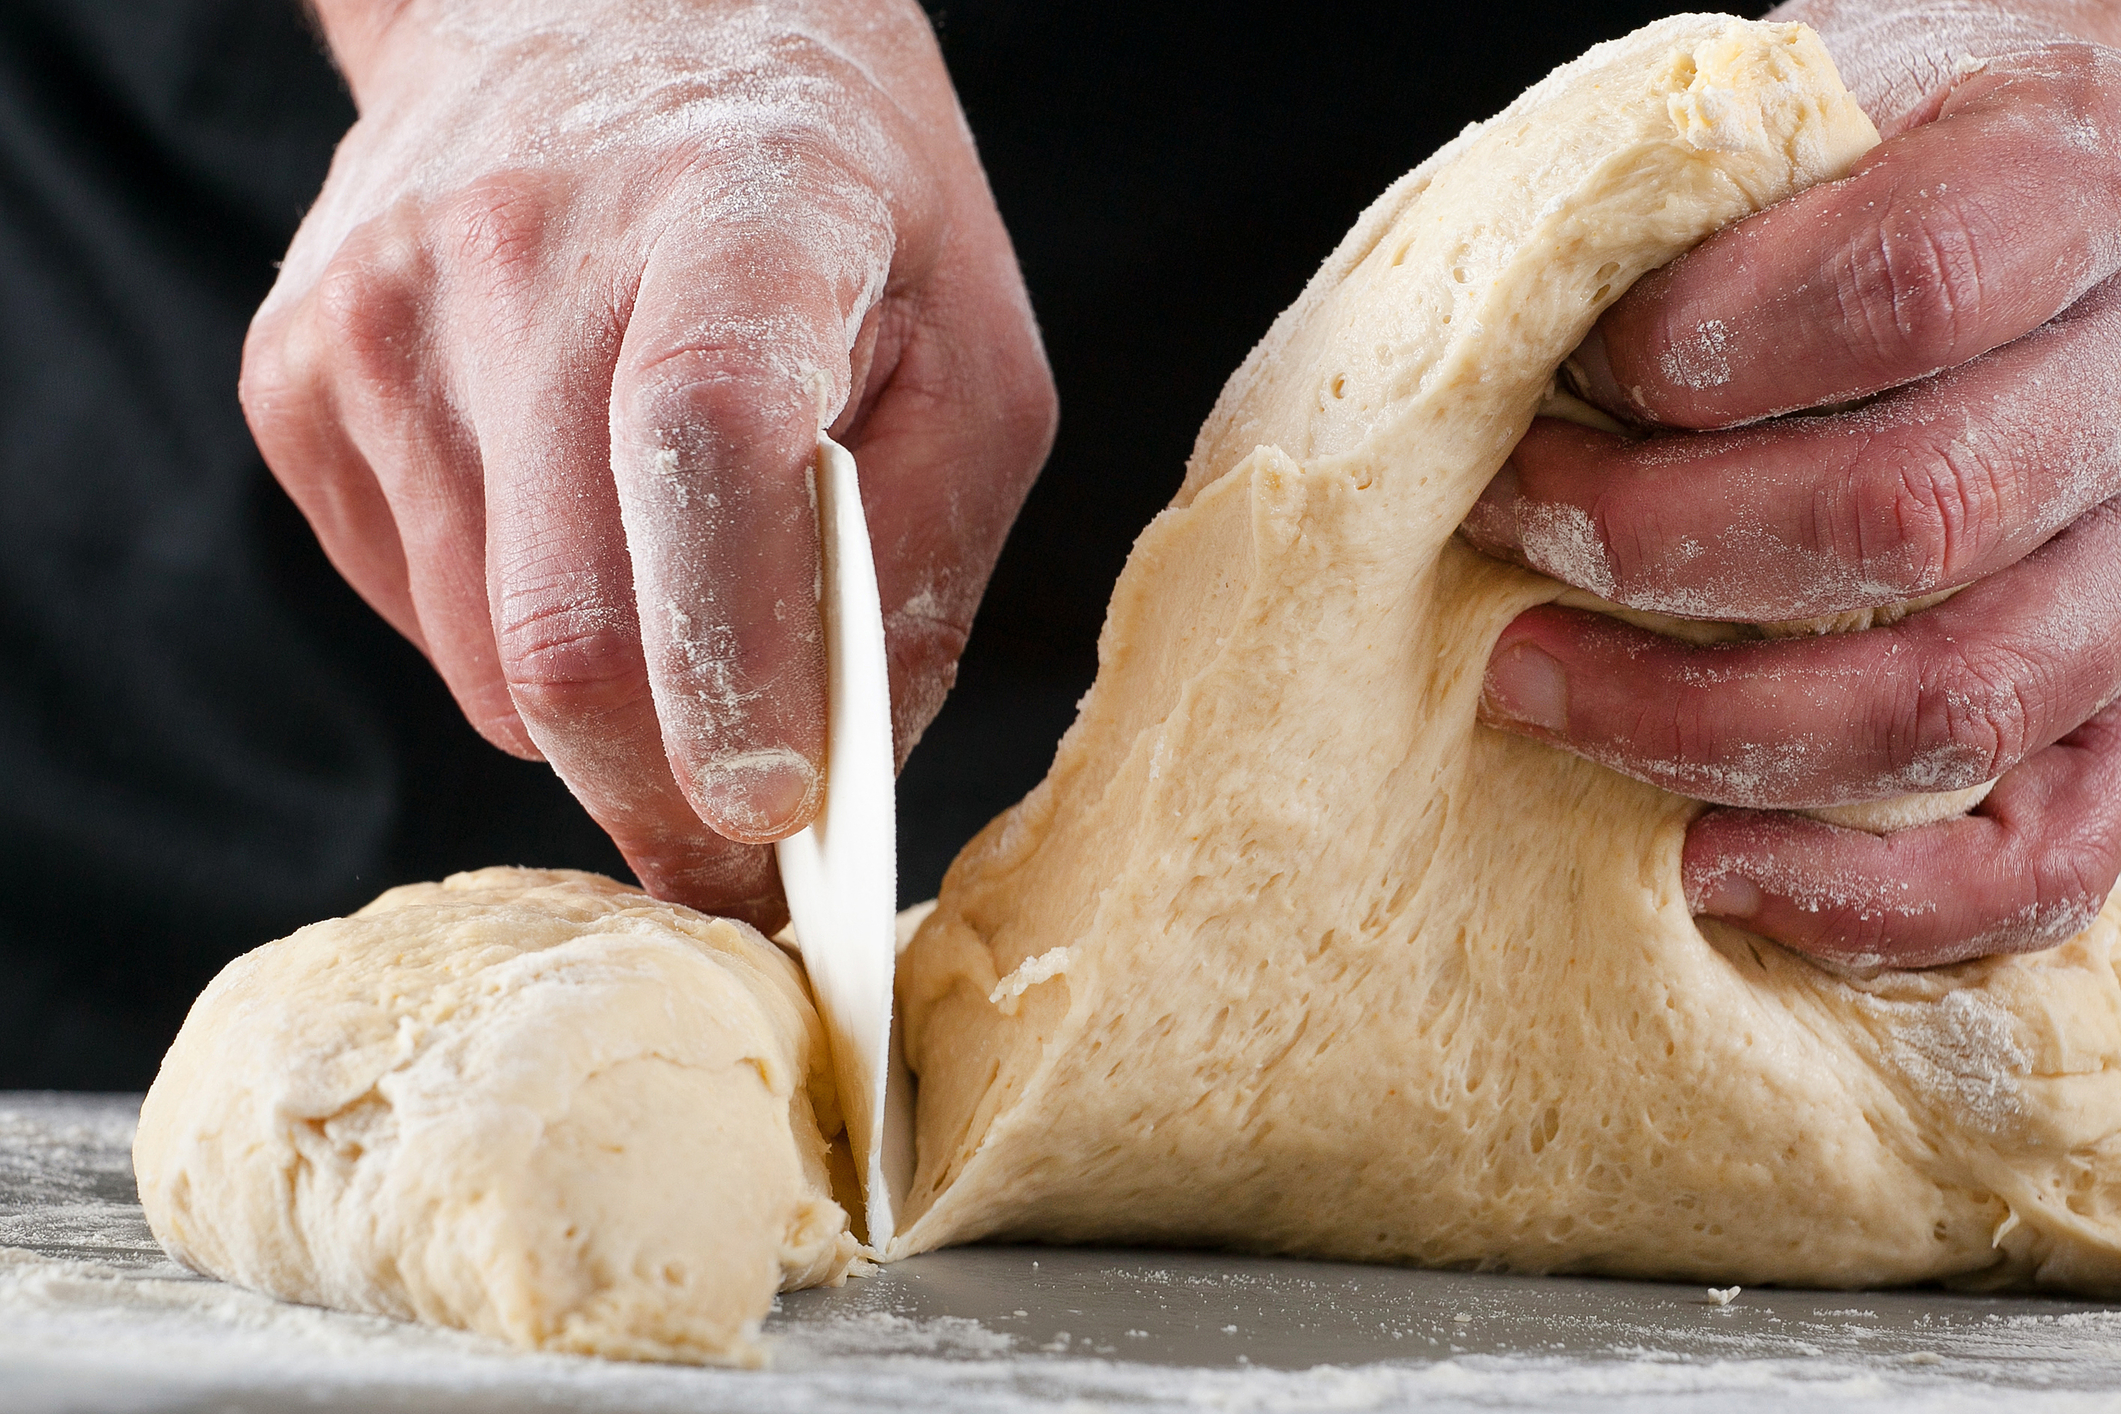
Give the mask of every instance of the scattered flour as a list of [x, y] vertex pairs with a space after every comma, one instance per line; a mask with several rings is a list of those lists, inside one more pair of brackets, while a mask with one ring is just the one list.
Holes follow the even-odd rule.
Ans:
[[[464, 1333], [288, 1304], [190, 1274], [138, 1241], [144, 1234], [127, 1164], [134, 1101], [127, 1097], [0, 1096], [0, 1365], [8, 1414], [244, 1407], [693, 1411], [709, 1408], [751, 1414], [918, 1409], [924, 1414], [1055, 1414], [1059, 1411], [1459, 1411], [1519, 1409], [1781, 1411], [1795, 1398], [1847, 1411], [1986, 1411], [2002, 1394], [2014, 1408], [2065, 1413], [2111, 1408], [2121, 1377], [2121, 1313], [2037, 1300], [1883, 1294], [1846, 1309], [1804, 1293], [1764, 1292], [1704, 1323], [1685, 1288], [1393, 1271], [1184, 1254], [1046, 1253], [1043, 1263], [1000, 1248], [938, 1254], [839, 1291], [792, 1294], [767, 1323], [773, 1366], [763, 1373], [631, 1364], [525, 1353]], [[1351, 1293], [1388, 1325], [1371, 1337], [1383, 1358], [1304, 1365], [1264, 1345], [1321, 1325], [1352, 1329]], [[1931, 1049], [1963, 1070], [1980, 1068], [1999, 1044], [1974, 1015]], [[1174, 1360], [1174, 1326], [1215, 1333], [1223, 1363], [1210, 1368]], [[996, 1313], [983, 1319], [912, 1309], [955, 1288]], [[1092, 1302], [1129, 1311], [1103, 1344]], [[1033, 1304], [1073, 1328], [1068, 1338], [1025, 1318]], [[107, 1258], [68, 1256], [100, 1233]]]

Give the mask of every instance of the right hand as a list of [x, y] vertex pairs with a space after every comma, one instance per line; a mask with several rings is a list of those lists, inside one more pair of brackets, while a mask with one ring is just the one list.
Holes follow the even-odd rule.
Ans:
[[816, 512], [808, 480], [819, 433], [828, 429], [857, 456], [885, 610], [899, 759], [939, 708], [1003, 537], [1052, 440], [1055, 399], [1026, 294], [926, 19], [910, 0], [695, 1], [651, 6], [547, 0], [342, 0], [318, 8], [360, 110], [247, 342], [241, 396], [263, 454], [354, 588], [429, 656], [476, 728], [503, 750], [550, 761], [653, 894], [774, 927], [785, 914], [768, 848], [813, 818], [822, 793], [825, 705]]
[[[2121, 343], [2121, 9], [2039, 0], [1969, 7], [1946, 0], [1801, 0], [1770, 16], [1814, 23], [1886, 139], [1850, 172], [1723, 231], [1639, 283], [1604, 315], [1585, 362], [1589, 396], [1660, 434], [1632, 441], [1553, 421], [1534, 425], [1467, 525], [1474, 543], [1636, 608], [1748, 623], [1806, 619], [1966, 587], [1948, 602], [1870, 632], [1697, 647], [1584, 612], [1543, 605], [1506, 628], [1487, 673], [1486, 719], [1715, 805], [1688, 832], [1682, 875], [1691, 907], [1827, 960], [1911, 966], [2052, 946], [2091, 924], [2121, 876]], [[1971, 786], [2001, 778], [1973, 815], [1881, 837], [1789, 813], [1799, 809]]]

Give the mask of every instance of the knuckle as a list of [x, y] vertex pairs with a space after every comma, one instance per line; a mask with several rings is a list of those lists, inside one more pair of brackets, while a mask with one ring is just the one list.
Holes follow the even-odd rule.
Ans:
[[1950, 364], [1963, 336], [1978, 329], [1983, 295], [1980, 254], [1974, 232], [1951, 211], [1935, 207], [1906, 213], [1898, 222], [1876, 228], [1872, 241], [1851, 251], [1840, 271], [1836, 294], [1844, 324], [1854, 337], [1853, 351], [1882, 382], [1897, 383]]
[[[1721, 761], [1723, 741], [1706, 711], [1697, 704], [1688, 701], [1665, 717], [1659, 725], [1662, 744], [1660, 753], [1676, 771], [1684, 772], [1691, 767], [1697, 774], [1703, 765], [1713, 766]], [[1704, 776], [1703, 780], [1713, 785], [1713, 778]], [[1728, 792], [1717, 791], [1718, 798]]]
[[626, 407], [634, 426], [654, 445], [719, 464], [755, 460], [808, 460], [825, 398], [819, 395], [823, 374], [796, 375], [775, 367], [764, 351], [741, 342], [719, 342], [691, 346], [661, 356], [639, 368]]
[[1531, 565], [1552, 577], [1615, 602], [1634, 603], [1642, 598], [1643, 563], [1654, 551], [1645, 538], [1634, 533], [1637, 521], [1625, 505], [1616, 505], [1613, 497], [1604, 493], [1588, 508], [1567, 499], [1525, 501], [1519, 505], [1515, 529], [1520, 548]]
[[262, 317], [252, 324], [244, 345], [237, 385], [238, 401], [254, 434], [263, 442], [276, 439], [285, 423], [307, 402], [314, 385], [310, 370], [298, 366], [289, 346], [284, 316], [267, 320]]
[[1034, 356], [1023, 371], [1008, 379], [995, 401], [1000, 414], [995, 443], [1002, 451], [1000, 462], [1009, 484], [1028, 488], [1049, 455], [1058, 432], [1060, 413], [1058, 389], [1042, 356]]
[[489, 679], [463, 684], [454, 684], [454, 693], [463, 712], [476, 731], [490, 743], [514, 755], [536, 759], [536, 748], [527, 736], [520, 716], [513, 703], [503, 682]]
[[1876, 900], [1867, 899], [1855, 906], [1827, 906], [1820, 909], [1819, 931], [1814, 937], [1812, 951], [1843, 962], [1875, 965], [1877, 960], [1903, 952], [1911, 940], [1906, 935], [1907, 920], [1888, 906], [1880, 906]]
[[1028, 392], [1014, 404], [1019, 408], [1020, 434], [1031, 451], [1030, 458], [1033, 472], [1044, 461], [1054, 442], [1059, 428], [1060, 404], [1057, 383], [1042, 354], [1035, 361], [1035, 368], [1026, 380]]
[[544, 262], [552, 205], [546, 192], [519, 174], [489, 175], [447, 199], [435, 214], [438, 248], [447, 268], [493, 298], [508, 299], [529, 295], [534, 289]]
[[2025, 940], [2020, 946], [2037, 947], [2060, 943], [2088, 928], [2103, 910], [2121, 870], [2112, 829], [2099, 827], [2103, 822], [2072, 822], [2059, 840], [2030, 842], [2032, 857], [2025, 872], [2031, 878], [2031, 899], [2005, 926], [2015, 929]]
[[945, 606], [931, 590], [914, 601], [887, 614], [887, 636], [894, 665], [916, 672], [951, 673], [968, 643], [973, 606], [952, 603]]
[[1656, 569], [1670, 556], [1670, 545], [1659, 542], [1659, 531], [1624, 496], [1604, 487], [1586, 513], [1581, 511], [1571, 524], [1557, 526], [1564, 544], [1570, 544], [1576, 569], [1588, 579], [1603, 578], [1603, 582], [1580, 585], [1619, 603], [1655, 603]]
[[1962, 438], [1941, 445], [1897, 448], [1890, 471], [1882, 524], [1886, 533], [1867, 537], [1863, 549], [1865, 577], [1912, 594], [1963, 581], [1982, 564], [2010, 534], [2015, 489], [2010, 468], [1999, 465], [1993, 452]]
[[313, 358], [341, 368], [356, 378], [371, 383], [391, 383], [405, 378], [418, 353], [421, 324], [421, 304], [413, 271], [417, 261], [402, 241], [349, 241], [324, 269], [308, 300], [314, 335]]
[[[2040, 46], [2035, 61], [2036, 84], [2048, 94], [2047, 108], [2060, 110], [2061, 124], [2046, 121], [2048, 136], [2060, 136], [2068, 145], [2072, 156], [2097, 155], [2111, 159], [2121, 155], [2121, 132], [2117, 132], [2116, 119], [2121, 117], [2121, 53], [2106, 45], [2082, 41], [2066, 41]], [[2072, 174], [2114, 185], [2115, 175], [2097, 163], [2078, 167]]]
[[1662, 772], [1685, 787], [1684, 793], [1720, 800], [1731, 793], [1727, 770], [1730, 745], [1724, 713], [1715, 693], [1684, 689], [1674, 693], [1654, 694], [1627, 710], [1613, 739], [1659, 764]]
[[1968, 651], [1953, 653], [1922, 674], [1903, 750], [1897, 753], [1903, 779], [1913, 789], [1931, 791], [1962, 789], [1996, 777], [2026, 754], [2037, 717], [2033, 701], [2038, 675], [2012, 653]]
[[528, 719], [560, 721], [606, 713], [633, 703], [649, 694], [645, 662], [631, 614], [586, 596], [576, 597], [547, 588], [505, 593], [496, 634], [503, 678], [519, 711]]
[[2103, 909], [2121, 876], [2121, 806], [2110, 792], [2095, 790], [2073, 793], [2064, 809], [2077, 808], [2076, 818], [2056, 822], [2055, 841], [2044, 848], [2035, 842], [2032, 870], [2040, 910], [2061, 938], [2071, 936], [2088, 926]]
[[745, 921], [771, 936], [787, 923], [788, 915], [770, 848], [706, 838], [696, 823], [679, 826], [621, 829], [613, 831], [637, 877], [653, 896]]

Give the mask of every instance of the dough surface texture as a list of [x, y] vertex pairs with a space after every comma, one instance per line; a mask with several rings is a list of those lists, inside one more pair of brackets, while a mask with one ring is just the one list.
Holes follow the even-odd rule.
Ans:
[[1877, 137], [1806, 29], [1682, 15], [1591, 51], [1386, 191], [1234, 377], [1199, 437], [1181, 493], [1139, 538], [1107, 614], [1097, 679], [1043, 784], [967, 846], [899, 968], [907, 1055], [918, 1077], [918, 1171], [895, 1255], [982, 1237], [1193, 1244], [1367, 1259], [1737, 1283], [2030, 1285], [2091, 1292], [2121, 1291], [2121, 1025], [2113, 906], [2057, 949], [1924, 972], [1837, 976], [1757, 938], [1690, 919], [1678, 876], [1683, 831], [1700, 806], [1571, 756], [1476, 725], [1482, 668], [1503, 625], [1564, 586], [1472, 553], [1452, 533], [1529, 423], [1560, 363], [1628, 284], [1724, 224], [1844, 171]]
[[158, 1240], [193, 1268], [287, 1299], [461, 1327], [530, 1347], [642, 1359], [755, 1363], [754, 1335], [777, 1290], [840, 1280], [860, 1251], [833, 1196], [825, 1137], [839, 1131], [823, 1032], [796, 964], [748, 926], [665, 904], [597, 875], [491, 868], [389, 892], [353, 916], [318, 923], [234, 961], [198, 999], [145, 1102], [134, 1152], [141, 1199]]

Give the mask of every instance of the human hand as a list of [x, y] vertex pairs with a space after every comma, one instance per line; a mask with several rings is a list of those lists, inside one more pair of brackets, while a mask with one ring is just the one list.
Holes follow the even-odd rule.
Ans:
[[[2112, 5], [2020, 4], [2009, 10], [1825, 0], [1775, 12], [1815, 26], [1886, 139], [1850, 173], [1731, 228], [1639, 284], [1606, 314], [1580, 358], [1587, 396], [1640, 423], [1692, 431], [1632, 441], [1557, 422], [1536, 423], [1466, 525], [1472, 542], [1632, 608], [1747, 624], [1806, 619], [1972, 585], [1942, 605], [1863, 633], [1696, 647], [1583, 611], [1544, 606], [1510, 624], [1489, 663], [1485, 718], [1717, 805], [1691, 827], [1682, 870], [1691, 906], [1825, 959], [1916, 966], [2055, 944], [2089, 924], [2121, 867], [2121, 482], [2121, 53], [2121, 11]], [[2002, 777], [1974, 815], [1879, 838], [1781, 811], [1972, 786]], [[1881, 395], [1854, 410], [1759, 421]]]
[[812, 457], [825, 428], [857, 456], [882, 593], [900, 760], [941, 704], [1000, 543], [1052, 439], [1054, 397], [1025, 291], [925, 18], [911, 0], [703, 0], [646, 7], [609, 0], [337, 0], [318, 9], [361, 112], [247, 342], [241, 396], [263, 454], [354, 588], [429, 656], [476, 728], [503, 750], [549, 760], [654, 894], [776, 927], [785, 914], [769, 848], [813, 818], [820, 798], [825, 706]]

